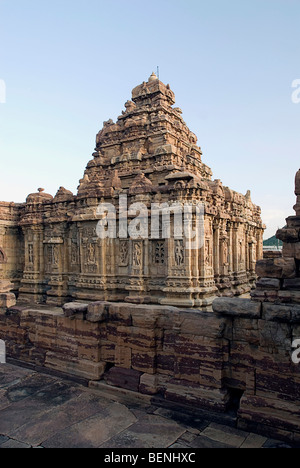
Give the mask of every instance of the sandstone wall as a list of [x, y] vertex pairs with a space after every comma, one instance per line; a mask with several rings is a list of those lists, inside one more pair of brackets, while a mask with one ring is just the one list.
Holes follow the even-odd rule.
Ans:
[[18, 225], [23, 208], [22, 205], [11, 203], [0, 202], [0, 279], [6, 279], [13, 282], [15, 292], [19, 288], [23, 273], [25, 261], [24, 258], [24, 240], [21, 228]]
[[300, 337], [300, 305], [275, 305], [247, 300], [222, 298], [215, 301], [214, 312], [183, 310], [169, 307], [100, 302], [89, 304], [68, 304], [62, 309], [57, 308], [49, 309], [14, 306], [0, 316], [0, 338], [6, 341], [9, 357], [91, 380], [105, 380], [108, 384], [144, 394], [162, 396], [165, 400], [193, 405], [194, 407], [225, 412], [231, 404], [237, 391], [242, 395], [238, 417], [238, 425], [245, 429], [257, 430], [269, 435], [300, 442], [300, 367], [291, 362], [292, 341]]

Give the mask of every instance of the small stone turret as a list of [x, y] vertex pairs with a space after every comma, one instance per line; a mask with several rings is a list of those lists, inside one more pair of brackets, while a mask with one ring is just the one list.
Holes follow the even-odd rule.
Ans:
[[300, 168], [296, 175], [295, 182], [295, 194], [297, 198], [296, 204], [294, 207], [295, 213], [296, 211], [296, 216], [300, 216]]
[[300, 303], [300, 170], [296, 173], [295, 184], [295, 193], [297, 197], [297, 201], [295, 206], [296, 216], [291, 216], [286, 219], [287, 224], [286, 227], [277, 231], [276, 237], [283, 242], [283, 248], [282, 257], [265, 259], [257, 262], [256, 268], [256, 272], [259, 277], [257, 288], [252, 294], [252, 299], [269, 302], [288, 303]]

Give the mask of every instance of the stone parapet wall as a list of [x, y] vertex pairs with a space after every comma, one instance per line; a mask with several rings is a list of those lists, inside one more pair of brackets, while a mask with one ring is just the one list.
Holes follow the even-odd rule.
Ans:
[[13, 306], [0, 316], [0, 338], [6, 341], [8, 356], [32, 364], [90, 380], [105, 380], [107, 384], [147, 395], [159, 395], [167, 401], [191, 405], [197, 408], [226, 412], [238, 393], [241, 397], [238, 419], [239, 426], [245, 429], [249, 428], [288, 440], [300, 442], [300, 365], [294, 365], [291, 358], [293, 340], [300, 338], [300, 305], [277, 305], [240, 299], [221, 298], [214, 301], [214, 312], [183, 310], [171, 307], [102, 302], [88, 304], [70, 303], [61, 308]]

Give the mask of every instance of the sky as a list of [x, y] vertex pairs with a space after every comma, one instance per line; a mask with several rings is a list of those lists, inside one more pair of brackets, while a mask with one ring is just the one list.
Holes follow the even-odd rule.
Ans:
[[252, 201], [262, 207], [262, 218], [267, 227], [265, 238], [274, 235], [278, 227], [284, 227], [286, 217], [294, 214], [294, 177], [300, 166], [300, 80], [296, 88], [292, 87], [300, 77], [299, 47], [300, 43], [300, 0], [154, 0], [147, 2], [134, 0], [0, 0], [0, 200], [24, 202], [28, 194], [42, 187], [54, 196], [61, 185], [75, 193], [95, 146], [95, 136], [109, 118], [117, 120], [134, 87], [147, 80], [159, 65], [161, 82], [169, 83], [176, 96], [176, 107], [182, 108], [184, 121], [196, 135], [203, 152], [203, 162], [213, 169], [213, 179], [221, 179], [224, 185], [244, 194], [251, 189]]

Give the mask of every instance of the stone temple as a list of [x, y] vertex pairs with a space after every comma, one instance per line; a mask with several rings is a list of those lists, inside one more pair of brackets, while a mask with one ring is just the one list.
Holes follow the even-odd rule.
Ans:
[[[223, 185], [220, 180], [212, 180], [212, 171], [202, 160], [202, 152], [197, 143], [197, 139], [184, 122], [181, 109], [174, 107], [175, 97], [171, 89], [152, 74], [148, 81], [136, 87], [117, 122], [107, 121], [97, 136], [95, 152], [85, 171], [76, 195], [61, 186], [54, 198], [41, 189], [36, 193], [30, 194], [24, 204], [0, 203], [0, 275], [3, 293], [12, 289], [21, 302], [38, 302], [58, 306], [71, 301], [112, 301], [192, 307], [209, 307], [216, 296], [239, 296], [252, 290], [256, 281], [255, 262], [262, 258], [262, 240], [264, 227], [261, 220], [260, 208], [252, 203], [249, 190], [244, 196]], [[187, 250], [185, 239], [164, 238], [162, 224], [156, 238], [140, 239], [120, 238], [103, 240], [97, 236], [96, 230], [99, 219], [97, 209], [100, 203], [113, 203], [118, 214], [120, 195], [127, 196], [128, 207], [139, 202], [149, 207], [154, 203], [204, 203], [205, 208], [203, 241], [200, 249]], [[171, 226], [174, 221], [171, 213]]]
[[[168, 408], [179, 405], [183, 413], [189, 406], [203, 421], [221, 414], [234, 427], [300, 445], [300, 169], [295, 178], [296, 216], [287, 217], [285, 228], [276, 233], [283, 243], [283, 252], [270, 252], [263, 259], [262, 250], [263, 227], [259, 208], [250, 201], [250, 192], [243, 196], [212, 180], [212, 172], [202, 161], [202, 152], [182, 119], [180, 109], [173, 108], [175, 100], [171, 90], [152, 75], [149, 80], [133, 90], [132, 101], [126, 103], [126, 109], [116, 123], [108, 121], [97, 136], [96, 151], [88, 164], [76, 196], [61, 187], [54, 198], [43, 191], [29, 195], [25, 204], [0, 203], [0, 338], [6, 345], [7, 357], [11, 362], [48, 372], [82, 379], [92, 388], [107, 393], [119, 389], [122, 394], [129, 391], [144, 401]], [[175, 212], [168, 218], [161, 216], [152, 236], [143, 236], [141, 226], [152, 226], [151, 205], [173, 202], [179, 205], [205, 206], [202, 222], [202, 244], [191, 247], [188, 236], [175, 235], [177, 225]], [[140, 235], [126, 237], [122, 231], [138, 219]], [[100, 207], [114, 207], [115, 218], [102, 219]], [[99, 226], [107, 226], [107, 233], [118, 231], [119, 236], [99, 237]], [[197, 214], [193, 209], [189, 214], [189, 228], [197, 227]], [[138, 218], [132, 207], [147, 207]], [[126, 196], [126, 218], [120, 202]], [[236, 297], [248, 292], [249, 298]]]

